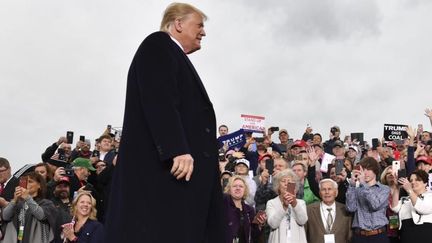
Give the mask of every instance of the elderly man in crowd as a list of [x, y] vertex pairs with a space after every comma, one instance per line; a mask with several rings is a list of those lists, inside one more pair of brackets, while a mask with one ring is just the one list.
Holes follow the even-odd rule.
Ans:
[[322, 179], [319, 184], [319, 193], [322, 201], [313, 203], [307, 206], [308, 221], [306, 225], [306, 234], [308, 243], [322, 243], [326, 242], [345, 243], [351, 242], [351, 229], [352, 217], [347, 212], [344, 205], [335, 201], [338, 193], [338, 184], [331, 179]]
[[82, 158], [78, 158], [74, 160], [72, 164], [74, 173], [73, 174], [70, 178], [70, 197], [72, 198], [74, 197], [74, 193], [80, 190], [84, 190], [91, 191], [94, 197], [98, 197], [96, 195], [94, 186], [87, 181], [89, 176], [92, 171], [96, 171], [96, 170], [92, 165], [89, 159]]

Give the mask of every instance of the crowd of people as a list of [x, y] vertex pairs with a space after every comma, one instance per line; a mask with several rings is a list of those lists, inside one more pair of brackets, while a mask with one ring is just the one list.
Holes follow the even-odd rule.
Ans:
[[120, 139], [113, 134], [108, 129], [97, 139], [93, 150], [91, 150], [91, 141], [87, 139], [78, 141], [72, 150], [72, 144], [68, 143], [67, 138], [62, 136], [55, 142], [46, 148], [41, 157], [42, 162], [31, 165], [27, 165], [19, 170], [13, 176], [10, 162], [5, 158], [0, 158], [0, 205], [1, 209], [0, 234], [0, 242], [9, 243], [50, 243], [83, 242], [93, 243], [104, 242], [104, 224], [112, 175], [116, 160]]
[[[226, 242], [264, 243], [301, 242], [307, 243], [386, 242], [429, 242], [432, 229], [432, 195], [429, 184], [431, 176], [432, 162], [432, 141], [430, 132], [423, 130], [421, 125], [416, 130], [409, 125], [406, 130], [408, 138], [400, 140], [389, 141], [375, 139], [370, 147], [368, 142], [341, 135], [341, 129], [337, 126], [332, 126], [328, 140], [324, 142], [321, 134], [313, 132], [312, 127], [307, 127], [301, 139], [291, 140], [287, 129], [280, 129], [278, 133], [279, 143], [275, 142], [272, 137], [275, 131], [274, 127], [267, 129], [263, 134], [263, 139], [259, 139], [250, 132], [245, 132], [246, 142], [241, 147], [233, 148], [221, 143], [219, 162], [221, 184], [226, 194], [224, 207], [228, 209]], [[227, 125], [219, 125], [219, 133], [221, 137], [230, 133]], [[432, 111], [426, 108], [425, 113], [432, 125]]]
[[[431, 133], [407, 127], [408, 138], [402, 141], [382, 141], [375, 147], [346, 136], [341, 140], [341, 129], [334, 125], [330, 130], [330, 139], [324, 142], [320, 133], [314, 133], [308, 126], [302, 138], [292, 141], [286, 129], [278, 130], [278, 143], [273, 141], [274, 129], [268, 129], [261, 143], [252, 133], [246, 133], [246, 143], [241, 148], [230, 149], [225, 145], [220, 148], [219, 166], [226, 226], [225, 243], [258, 243], [307, 242], [311, 243], [332, 242], [404, 242], [430, 239], [428, 233], [432, 228], [432, 194], [429, 189], [429, 172], [432, 168], [431, 151], [432, 142]], [[73, 148], [63, 136], [45, 149], [41, 156], [41, 161], [12, 176], [12, 166], [6, 158], [0, 158], [0, 172], [1, 242], [59, 243], [64, 242], [103, 242], [106, 211], [109, 201], [112, 174], [115, 168], [120, 139], [108, 130], [97, 139], [93, 149], [90, 140], [78, 141]], [[219, 136], [229, 134], [228, 126], [220, 125]], [[334, 157], [327, 167], [322, 166], [324, 158], [329, 155]], [[432, 112], [427, 110], [427, 116], [432, 120]]]

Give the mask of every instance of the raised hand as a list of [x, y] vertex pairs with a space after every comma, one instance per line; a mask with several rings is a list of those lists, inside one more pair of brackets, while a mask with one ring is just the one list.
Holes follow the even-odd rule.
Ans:
[[432, 119], [432, 109], [426, 108], [425, 111], [425, 116], [427, 116], [431, 121]]

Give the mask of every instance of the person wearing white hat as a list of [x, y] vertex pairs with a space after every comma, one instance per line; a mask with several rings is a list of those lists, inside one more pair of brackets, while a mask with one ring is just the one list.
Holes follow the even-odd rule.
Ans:
[[244, 159], [237, 159], [235, 162], [235, 174], [241, 176], [245, 180], [248, 185], [249, 190], [249, 194], [245, 201], [249, 205], [254, 207], [255, 203], [254, 199], [257, 187], [256, 184], [249, 175], [249, 170], [250, 164], [248, 160]]
[[347, 152], [347, 156], [349, 160], [353, 162], [353, 164], [357, 164], [360, 160], [359, 154], [359, 150], [357, 146], [351, 145], [350, 145]]

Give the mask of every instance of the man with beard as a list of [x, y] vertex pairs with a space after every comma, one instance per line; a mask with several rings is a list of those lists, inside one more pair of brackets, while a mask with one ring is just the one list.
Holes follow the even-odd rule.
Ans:
[[57, 213], [56, 222], [54, 229], [54, 243], [62, 243], [63, 241], [60, 236], [62, 229], [61, 225], [62, 225], [71, 221], [70, 211], [71, 205], [71, 200], [69, 196], [70, 194], [70, 180], [67, 176], [62, 176], [56, 184], [51, 200], [54, 204], [57, 209]]

